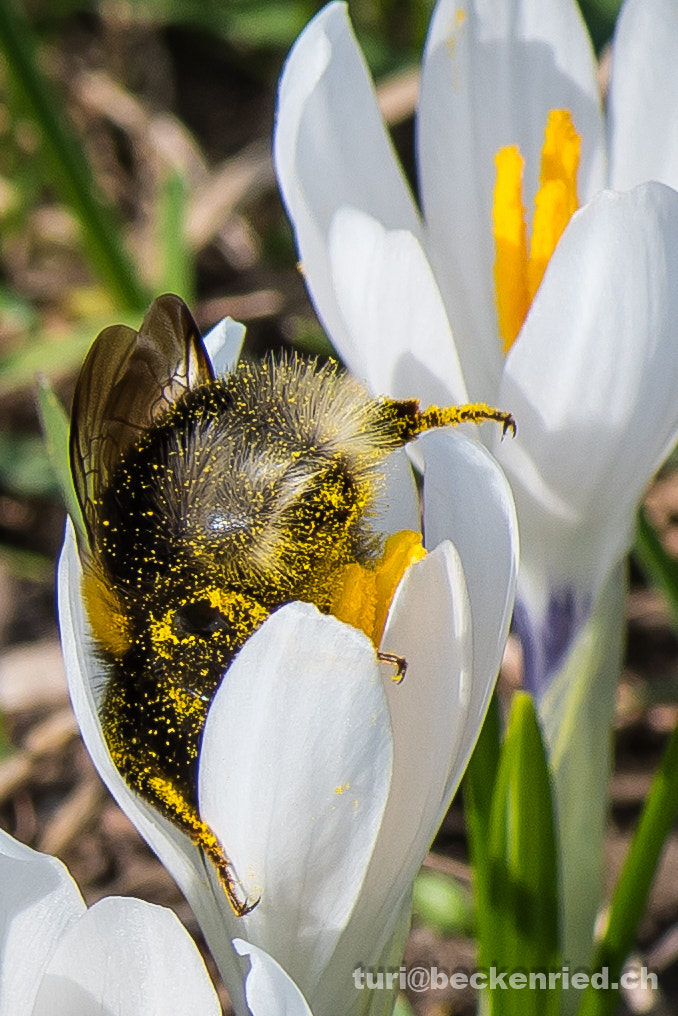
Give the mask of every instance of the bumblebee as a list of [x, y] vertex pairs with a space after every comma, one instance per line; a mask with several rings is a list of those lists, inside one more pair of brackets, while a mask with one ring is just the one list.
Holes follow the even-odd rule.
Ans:
[[106, 328], [95, 340], [83, 364], [75, 389], [70, 434], [71, 469], [88, 541], [80, 550], [83, 563], [83, 595], [93, 636], [107, 676], [101, 709], [102, 730], [114, 763], [129, 786], [188, 836], [214, 864], [235, 915], [247, 914], [255, 902], [245, 898], [223, 846], [198, 814], [196, 783], [201, 737], [212, 698], [237, 650], [274, 610], [292, 600], [303, 600], [339, 614], [345, 576], [355, 567], [369, 574], [381, 561], [382, 543], [369, 526], [382, 458], [431, 427], [489, 419], [515, 430], [512, 416], [481, 404], [421, 411], [417, 402], [371, 397], [360, 383], [332, 363], [289, 357], [254, 365], [245, 361], [226, 377], [215, 377], [196, 325], [186, 305], [175, 295], [155, 299], [138, 332], [121, 325]]

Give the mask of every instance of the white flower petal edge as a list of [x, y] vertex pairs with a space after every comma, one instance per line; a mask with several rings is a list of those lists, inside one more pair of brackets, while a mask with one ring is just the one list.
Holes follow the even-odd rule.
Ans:
[[421, 526], [419, 498], [411, 463], [405, 448], [400, 448], [390, 454], [383, 462], [384, 484], [379, 486], [376, 493], [372, 523], [374, 531], [383, 534], [391, 534], [404, 530], [420, 531]]
[[487, 296], [494, 292], [493, 264], [495, 255], [491, 218], [495, 176], [495, 154], [505, 145], [518, 144], [525, 161], [524, 200], [530, 218], [539, 177], [540, 159], [548, 113], [552, 108], [569, 108], [584, 142], [578, 188], [585, 200], [605, 184], [604, 132], [594, 58], [586, 28], [575, 3], [570, 0], [439, 0], [432, 19], [423, 61], [417, 127], [417, 152], [426, 231], [425, 245], [447, 306], [471, 398], [494, 402], [502, 361], [494, 302]]
[[252, 1016], [311, 1016], [311, 1011], [299, 989], [275, 960], [264, 951], [242, 939], [233, 939], [233, 946], [238, 954], [250, 958], [250, 968], [245, 981], [245, 996], [248, 1007]]
[[677, 439], [676, 396], [678, 389], [678, 359], [675, 354], [676, 321], [678, 317], [678, 247], [678, 194], [661, 184], [647, 184], [625, 193], [603, 192], [572, 218], [549, 265], [520, 337], [508, 355], [500, 397], [519, 420], [517, 440], [504, 442], [497, 454], [511, 482], [520, 520], [523, 551], [518, 595], [534, 633], [556, 606], [572, 613], [572, 624], [587, 613], [611, 569], [630, 543], [635, 510], [645, 484]]
[[222, 376], [227, 374], [233, 370], [238, 361], [244, 340], [246, 331], [246, 326], [227, 316], [219, 322], [202, 338], [216, 375]]
[[141, 1012], [150, 1016], [219, 1016], [219, 1003], [195, 945], [172, 911], [134, 899], [115, 897], [102, 900], [88, 911], [66, 867], [55, 858], [33, 851], [0, 830], [0, 976], [1, 980], [0, 1011], [1, 1016], [71, 1016], [75, 1012], [105, 1012], [111, 1016], [136, 1016]]
[[[474, 680], [472, 690], [476, 715], [484, 715], [503, 654], [510, 623], [517, 580], [519, 551], [518, 526], [513, 498], [507, 479], [496, 461], [482, 445], [460, 433], [443, 430], [423, 435], [417, 443], [424, 456], [424, 528], [427, 546], [435, 546], [446, 538], [453, 542], [460, 556], [466, 577], [474, 626], [473, 665]], [[461, 743], [459, 752], [470, 754], [471, 745]], [[502, 447], [516, 439], [507, 435], [502, 442]]]
[[0, 971], [0, 1016], [30, 1016], [41, 979], [50, 957], [67, 929], [77, 922], [86, 909], [80, 893], [64, 865], [57, 858], [37, 853], [0, 830]]
[[647, 180], [654, 179], [678, 189], [678, 131], [675, 126], [675, 113], [678, 102], [678, 5], [672, 0], [625, 0], [617, 24], [613, 45], [612, 72], [608, 102], [608, 112], [610, 147], [610, 186], [621, 191]]
[[387, 230], [375, 218], [355, 208], [341, 207], [332, 219], [328, 239], [331, 278], [343, 318], [348, 345], [338, 350], [353, 372], [365, 378], [372, 392], [386, 391], [395, 398], [419, 397], [425, 392], [428, 403], [449, 404], [451, 392], [453, 402], [467, 402], [468, 398], [445, 308], [429, 263], [419, 241], [408, 230]]
[[67, 930], [50, 960], [42, 980], [31, 1016], [69, 1016], [76, 1012], [104, 1012], [115, 1016], [219, 1016], [221, 1008], [197, 949], [178, 919], [170, 910], [130, 898], [111, 897], [100, 901], [84, 913], [78, 922]]
[[443, 544], [407, 571], [394, 599], [381, 644], [384, 651], [396, 651], [407, 659], [408, 667], [404, 682], [396, 685], [387, 669], [384, 678], [394, 737], [394, 766], [390, 797], [359, 900], [322, 981], [305, 993], [313, 1012], [357, 1012], [365, 1007], [364, 993], [353, 988], [352, 971], [359, 966], [376, 966], [387, 956], [393, 961], [398, 948], [402, 947], [412, 882], [449, 803], [452, 786], [456, 787], [463, 770], [456, 767], [457, 740], [468, 726], [476, 726], [475, 737], [483, 717], [469, 715], [472, 647], [472, 628], [464, 578], [458, 556], [451, 544]]
[[305, 993], [319, 979], [361, 893], [364, 876], [380, 827], [391, 781], [393, 746], [388, 710], [374, 648], [365, 635], [304, 603], [292, 603], [276, 611], [242, 648], [215, 697], [204, 732], [199, 781], [201, 814], [223, 841], [242, 881], [262, 898], [255, 911], [236, 922], [240, 933], [272, 954]]
[[277, 124], [274, 141], [274, 158], [283, 197], [296, 231], [301, 263], [324, 327], [341, 353], [352, 345], [332, 285], [328, 263], [327, 236], [334, 210], [346, 204], [366, 212], [391, 228], [403, 228], [420, 235], [419, 216], [378, 111], [373, 86], [361, 53], [349, 25], [344, 3], [331, 3], [316, 16], [299, 37], [284, 69], [280, 85]]

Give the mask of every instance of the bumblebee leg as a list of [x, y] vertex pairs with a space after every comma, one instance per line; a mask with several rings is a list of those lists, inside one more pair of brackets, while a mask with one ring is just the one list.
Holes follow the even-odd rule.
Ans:
[[259, 898], [250, 899], [245, 895], [231, 863], [221, 843], [211, 829], [199, 816], [196, 810], [170, 780], [160, 775], [150, 775], [144, 780], [145, 786], [136, 787], [145, 799], [149, 800], [160, 812], [180, 827], [211, 861], [216, 869], [221, 885], [236, 916], [241, 917], [251, 912], [258, 904]]
[[396, 683], [400, 684], [406, 675], [407, 667], [407, 661], [405, 658], [392, 653], [377, 651], [377, 658], [380, 662], [384, 662], [393, 665], [395, 669], [395, 673], [391, 679]]
[[502, 437], [510, 430], [514, 437], [517, 430], [516, 422], [512, 414], [483, 403], [473, 403], [464, 405], [441, 408], [434, 406], [429, 407], [426, 411], [419, 413], [420, 431], [448, 425], [457, 425], [468, 422], [479, 424], [485, 421], [492, 421], [502, 424]]
[[514, 437], [517, 429], [515, 419], [511, 413], [497, 409], [484, 403], [476, 403], [446, 407], [431, 406], [422, 412], [417, 400], [384, 400], [384, 405], [394, 414], [398, 435], [403, 442], [408, 442], [427, 430], [445, 426], [454, 426], [469, 422], [479, 424], [489, 420], [502, 425], [502, 438], [509, 430]]
[[116, 766], [128, 785], [166, 818], [181, 829], [212, 863], [216, 869], [220, 882], [235, 915], [241, 917], [252, 911], [259, 902], [258, 898], [250, 899], [246, 896], [223, 846], [211, 829], [199, 816], [196, 809], [173, 781], [147, 765], [143, 766], [125, 751], [117, 751], [109, 742], [109, 750]]

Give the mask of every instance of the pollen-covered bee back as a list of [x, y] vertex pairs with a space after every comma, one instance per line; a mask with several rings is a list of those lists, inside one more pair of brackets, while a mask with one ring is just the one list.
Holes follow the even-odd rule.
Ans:
[[82, 368], [75, 392], [71, 434], [72, 471], [90, 542], [81, 549], [85, 566], [84, 596], [92, 631], [108, 674], [101, 714], [104, 735], [114, 762], [130, 786], [177, 825], [215, 862], [235, 913], [245, 913], [250, 905], [243, 897], [222, 846], [199, 817], [196, 796], [197, 762], [207, 709], [235, 653], [272, 612], [290, 600], [304, 600], [329, 613], [340, 602], [346, 619], [353, 615], [346, 594], [346, 576], [352, 568], [376, 578], [383, 540], [370, 526], [383, 456], [433, 426], [490, 418], [511, 427], [511, 417], [483, 405], [421, 412], [416, 402], [373, 398], [359, 382], [336, 366], [294, 356], [242, 364], [224, 378], [215, 378], [191, 314], [179, 298], [165, 295], [154, 302], [138, 333], [122, 326], [108, 328], [97, 338]]

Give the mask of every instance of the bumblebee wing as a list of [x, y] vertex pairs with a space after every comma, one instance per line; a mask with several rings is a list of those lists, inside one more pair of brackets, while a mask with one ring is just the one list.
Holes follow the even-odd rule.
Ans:
[[153, 302], [138, 332], [124, 325], [111, 326], [103, 330], [95, 340], [85, 360], [76, 385], [71, 419], [70, 448], [71, 467], [75, 488], [91, 541], [95, 530], [97, 501], [101, 492], [107, 488], [118, 464], [128, 449], [190, 388], [212, 379], [213, 375], [196, 323], [184, 302], [174, 295], [163, 295]]

